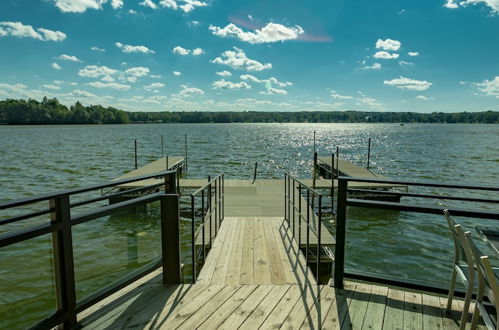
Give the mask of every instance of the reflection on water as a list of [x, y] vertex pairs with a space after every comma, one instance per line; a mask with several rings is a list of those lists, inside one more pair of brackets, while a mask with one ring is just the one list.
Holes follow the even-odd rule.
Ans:
[[[302, 178], [311, 178], [313, 131], [317, 131], [317, 148], [321, 155], [329, 155], [339, 145], [341, 157], [360, 165], [366, 165], [367, 138], [372, 137], [371, 169], [375, 172], [394, 178], [462, 183], [498, 184], [499, 164], [499, 130], [496, 125], [438, 125], [342, 124], [181, 124], [177, 125], [158, 124], [154, 125], [130, 125], [22, 127], [0, 126], [0, 138], [2, 142], [0, 169], [0, 201], [109, 181], [134, 167], [133, 140], [138, 139], [139, 166], [161, 156], [161, 134], [166, 138], [166, 155], [183, 155], [185, 132], [189, 140], [189, 177], [204, 177], [224, 172], [227, 178], [252, 179], [254, 162], [258, 160], [258, 178], [282, 178], [285, 169]], [[441, 284], [447, 283], [452, 262], [453, 248], [446, 222], [441, 216], [357, 208], [350, 208], [348, 212], [347, 267], [351, 268]], [[73, 237], [78, 299], [82, 298], [137, 268], [160, 257], [159, 208], [156, 202], [143, 210], [129, 211], [82, 224], [73, 228]], [[0, 328], [24, 327], [54, 310], [51, 239], [48, 235], [0, 250], [1, 265], [0, 270], [0, 315], [10, 314], [12, 319], [0, 318]], [[181, 222], [182, 259], [186, 275], [190, 273], [190, 217], [188, 199], [182, 199]], [[431, 205], [465, 207], [469, 205], [497, 210], [497, 206], [488, 206], [430, 199]], [[475, 233], [475, 225], [487, 221], [458, 218], [465, 228]], [[0, 232], [30, 225], [32, 221], [1, 227]], [[481, 197], [498, 198], [494, 193], [480, 193]], [[437, 189], [428, 193], [447, 194], [453, 193]], [[454, 195], [471, 195], [455, 191]], [[408, 198], [405, 202], [421, 202]], [[17, 215], [2, 213], [2, 217]], [[48, 221], [42, 216], [39, 221]]]

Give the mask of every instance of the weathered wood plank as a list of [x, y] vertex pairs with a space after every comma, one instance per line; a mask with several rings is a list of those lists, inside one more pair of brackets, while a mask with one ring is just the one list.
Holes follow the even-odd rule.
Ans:
[[[228, 284], [238, 284], [240, 283], [243, 249], [245, 224], [249, 221], [243, 218], [240, 218], [235, 221], [236, 223], [236, 229], [234, 235], [234, 243], [232, 249], [226, 280], [225, 282]], [[226, 252], [229, 253], [229, 251]]]
[[296, 329], [300, 327], [303, 323], [310, 310], [314, 307], [319, 296], [320, 291], [322, 287], [315, 285], [305, 286], [301, 291], [301, 295], [291, 311], [286, 318], [281, 326], [281, 329]]
[[363, 324], [362, 329], [383, 329], [383, 325], [386, 306], [386, 302], [388, 293], [388, 288], [380, 286], [373, 285]]
[[254, 221], [246, 220], [244, 224], [243, 247], [242, 258], [241, 263], [240, 284], [249, 284], [254, 283], [254, 227]]
[[281, 260], [279, 252], [277, 248], [277, 243], [274, 236], [272, 227], [274, 226], [273, 221], [269, 219], [269, 221], [262, 221], [264, 226], [264, 232], [268, 255], [268, 259], [271, 279], [271, 284], [286, 284], [286, 276], [284, 272], [284, 266]]
[[[256, 285], [244, 285], [218, 308], [218, 309], [201, 323], [199, 322], [192, 322], [191, 324], [202, 329], [208, 330], [212, 330], [219, 329], [220, 325], [246, 300], [257, 287]], [[201, 316], [197, 319], [202, 320], [203, 316]], [[189, 326], [189, 324], [182, 325], [185, 327]], [[212, 305], [212, 302], [208, 303]]]
[[351, 282], [345, 282], [345, 289], [336, 289], [335, 300], [331, 306], [322, 325], [322, 329], [350, 329], [351, 327], [349, 308], [356, 288], [356, 284]]
[[211, 283], [214, 271], [220, 257], [223, 251], [223, 247], [225, 243], [229, 238], [228, 233], [229, 228], [231, 227], [229, 223], [226, 223], [226, 221], [230, 221], [230, 218], [226, 218], [221, 226], [213, 245], [212, 249], [209, 252], [205, 263], [199, 274], [197, 279], [197, 283], [203, 283], [207, 284]]
[[220, 252], [220, 256], [217, 261], [217, 265], [215, 267], [211, 281], [211, 284], [225, 284], [231, 258], [232, 247], [236, 238], [237, 220], [236, 218], [228, 218], [224, 220], [224, 225], [225, 223], [229, 226], [226, 238], [224, 241], [224, 244]]
[[241, 325], [238, 329], [245, 330], [250, 330], [259, 328], [260, 326], [265, 320], [275, 307], [281, 300], [281, 299], [290, 288], [292, 286], [284, 285], [275, 285], [270, 292], [252, 312], [248, 317]]
[[244, 302], [238, 306], [228, 318], [221, 324], [220, 323], [219, 329], [224, 329], [228, 330], [237, 329], [256, 308], [262, 301], [271, 291], [275, 286], [271, 285], [259, 285]]
[[384, 329], [402, 329], [404, 324], [404, 313], [403, 315], [404, 307], [404, 292], [400, 290], [390, 288], [388, 291], [388, 295], [385, 312], [384, 323]]
[[405, 292], [404, 297], [404, 311], [403, 315], [404, 319], [404, 329], [421, 329], [423, 325], [422, 322], [422, 298], [421, 293], [409, 292]]
[[355, 292], [350, 303], [349, 308], [350, 319], [344, 322], [350, 322], [350, 326], [354, 329], [361, 329], [367, 309], [370, 297], [372, 286], [367, 284], [359, 283], [356, 287]]
[[299, 285], [292, 285], [273, 310], [268, 316], [264, 323], [260, 326], [263, 329], [279, 328], [284, 321], [286, 319], [293, 308], [302, 295], [301, 293], [302, 289]]
[[315, 305], [312, 308], [302, 324], [301, 329], [322, 329], [325, 324], [326, 317], [332, 305], [335, 301], [336, 297], [336, 290], [333, 288], [328, 286], [324, 286], [320, 292], [319, 298]]
[[423, 327], [425, 329], [443, 329], [442, 312], [440, 306], [439, 297], [435, 296], [424, 294], [422, 296], [422, 301], [423, 305], [422, 309]]
[[196, 297], [191, 297], [192, 301], [183, 308], [176, 310], [161, 326], [167, 329], [173, 329], [180, 327], [183, 329], [192, 329], [199, 325], [224, 303], [228, 299], [240, 289], [240, 286], [230, 286], [210, 285], [207, 291], [212, 287], [222, 287], [215, 294], [200, 298]]
[[271, 284], [272, 282], [270, 271], [268, 255], [263, 222], [261, 218], [256, 218], [254, 222], [254, 280], [255, 284]]

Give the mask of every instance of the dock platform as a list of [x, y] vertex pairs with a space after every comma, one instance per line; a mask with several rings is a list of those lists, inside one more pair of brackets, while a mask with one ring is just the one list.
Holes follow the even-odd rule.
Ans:
[[219, 234], [196, 283], [164, 286], [161, 281], [161, 269], [126, 287], [78, 315], [79, 325], [84, 329], [118, 329], [129, 328], [168, 329], [340, 329], [457, 329], [463, 305], [462, 300], [454, 299], [451, 313], [445, 310], [447, 301], [446, 297], [401, 290], [396, 288], [350, 281], [345, 282], [345, 289], [336, 289], [328, 285], [318, 285], [304, 261], [302, 253], [290, 236], [289, 229], [280, 218], [225, 218]]

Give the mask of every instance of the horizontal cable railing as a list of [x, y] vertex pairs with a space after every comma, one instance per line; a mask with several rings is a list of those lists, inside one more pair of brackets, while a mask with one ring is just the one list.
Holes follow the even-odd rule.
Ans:
[[335, 257], [333, 275], [333, 282], [335, 287], [342, 288], [345, 277], [376, 282], [410, 288], [441, 293], [445, 293], [446, 289], [426, 283], [397, 279], [392, 277], [364, 273], [360, 271], [345, 272], [345, 251], [347, 231], [347, 207], [358, 207], [428, 214], [438, 214], [443, 216], [443, 210], [448, 209], [451, 214], [456, 216], [494, 220], [499, 220], [499, 212], [480, 209], [455, 208], [446, 206], [438, 206], [426, 203], [402, 203], [356, 198], [352, 198], [347, 194], [358, 193], [393, 195], [400, 197], [420, 198], [426, 201], [430, 199], [457, 200], [463, 202], [476, 202], [496, 204], [499, 199], [491, 198], [478, 198], [474, 197], [427, 194], [423, 193], [395, 192], [389, 192], [384, 190], [366, 189], [351, 189], [347, 187], [350, 182], [356, 182], [386, 184], [403, 185], [409, 187], [417, 187], [438, 188], [454, 190], [465, 190], [475, 192], [499, 192], [499, 187], [483, 185], [454, 184], [430, 182], [418, 182], [399, 180], [370, 179], [340, 176], [338, 180], [336, 231]]
[[[305, 258], [308, 266], [309, 259], [310, 231], [317, 237], [316, 256], [316, 279], [319, 283], [319, 276], [320, 258], [322, 245], [321, 244], [322, 207], [322, 194], [311, 188], [295, 177], [286, 172], [284, 179], [285, 183], [284, 188], [284, 197], [285, 219], [290, 227], [294, 240], [297, 242], [299, 249], [302, 244], [302, 222], [306, 227]], [[316, 199], [318, 204], [316, 215], [315, 211], [315, 203]]]
[[[179, 197], [177, 193], [177, 178], [176, 171], [164, 171], [159, 173], [80, 188], [66, 190], [34, 197], [1, 203], [0, 210], [14, 210], [18, 207], [43, 202], [48, 202], [48, 209], [5, 219], [0, 222], [0, 226], [40, 216], [46, 214], [50, 214], [50, 221], [42, 224], [37, 222], [26, 228], [16, 229], [0, 234], [0, 249], [5, 247], [48, 234], [52, 234], [53, 266], [53, 271], [55, 275], [55, 282], [56, 312], [38, 322], [32, 327], [39, 328], [53, 328], [61, 325], [65, 328], [72, 328], [76, 326], [76, 315], [80, 312], [148, 273], [152, 272], [162, 266], [169, 271], [163, 271], [163, 282], [168, 283], [180, 283], [179, 214]], [[72, 227], [129, 209], [158, 201], [161, 205], [161, 213], [162, 259], [150, 263], [90, 295], [78, 301], [76, 295], [76, 286], [73, 247]], [[141, 196], [105, 206], [96, 206], [89, 210], [78, 214], [72, 214], [72, 208], [81, 205], [89, 204], [116, 196], [120, 196], [130, 192], [130, 190], [87, 200], [72, 204], [69, 199], [75, 195], [144, 180], [152, 178], [164, 178], [163, 183], [138, 189], [130, 189], [134, 192], [156, 189], [163, 185], [165, 192], [159, 192]]]
[[[197, 240], [201, 234], [201, 252], [203, 264], [205, 262], [207, 254], [207, 248], [211, 249], [213, 241], [217, 234], [224, 217], [224, 172], [212, 179], [209, 177], [207, 183], [191, 194], [191, 246], [193, 282], [196, 282], [198, 274], [200, 270], [197, 266], [198, 259], [197, 252]], [[196, 198], [201, 198], [200, 207], [196, 208]], [[206, 226], [208, 224], [208, 236], [209, 243], [206, 242]], [[196, 218], [199, 218], [199, 225], [196, 230]]]

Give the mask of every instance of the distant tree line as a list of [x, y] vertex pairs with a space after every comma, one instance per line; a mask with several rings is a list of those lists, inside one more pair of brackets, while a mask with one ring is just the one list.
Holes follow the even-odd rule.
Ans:
[[0, 101], [0, 123], [9, 124], [119, 124], [128, 123], [129, 119], [126, 112], [110, 107], [103, 107], [99, 105], [84, 106], [79, 102], [77, 102], [69, 108], [59, 102], [56, 98], [51, 99], [45, 98], [40, 102], [32, 99], [26, 100], [21, 99], [19, 100], [9, 99], [4, 101]]
[[263, 111], [233, 112], [172, 112], [168, 111], [158, 112], [127, 112], [111, 107], [105, 107], [98, 105], [84, 106], [78, 102], [68, 108], [56, 99], [49, 99], [45, 98], [40, 102], [35, 100], [11, 99], [0, 101], [0, 124], [105, 124], [148, 123], [154, 122], [165, 123], [247, 123], [258, 122], [271, 123], [276, 122], [289, 123], [294, 122], [303, 123], [307, 122], [316, 123], [326, 122], [345, 123], [362, 123], [366, 122], [379, 123], [499, 123], [499, 111], [445, 113], [439, 112], [427, 113], [405, 112], [374, 112], [352, 111], [312, 111], [290, 112], [267, 112]]

